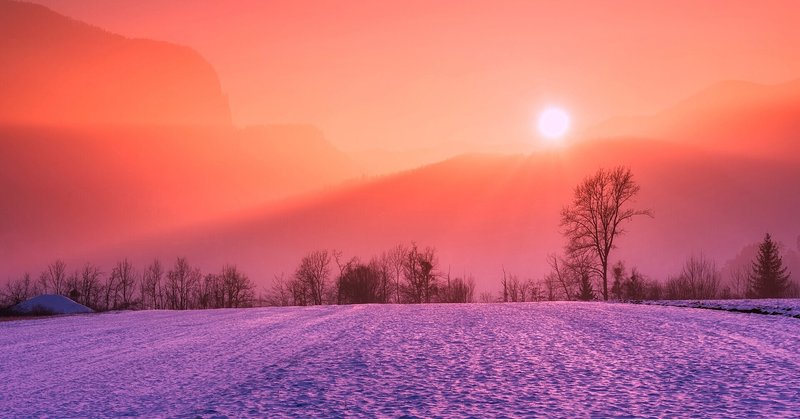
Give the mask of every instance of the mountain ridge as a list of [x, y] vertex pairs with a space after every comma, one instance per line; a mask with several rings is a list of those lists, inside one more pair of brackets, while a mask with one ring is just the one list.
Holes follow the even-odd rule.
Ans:
[[4, 87], [4, 93], [0, 99], [0, 123], [8, 124], [85, 125], [99, 124], [170, 125], [232, 125], [229, 103], [215, 70], [199, 53], [191, 48], [161, 41], [125, 37], [59, 14], [43, 6], [7, 0], [0, 0], [0, 58], [4, 63], [0, 71], [0, 82]]

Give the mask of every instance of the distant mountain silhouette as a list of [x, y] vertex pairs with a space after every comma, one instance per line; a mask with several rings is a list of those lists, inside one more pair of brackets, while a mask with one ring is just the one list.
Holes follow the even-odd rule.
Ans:
[[0, 190], [4, 204], [0, 208], [0, 266], [8, 266], [13, 261], [23, 261], [33, 252], [47, 254], [63, 254], [97, 244], [131, 240], [135, 237], [181, 226], [198, 224], [297, 195], [335, 186], [357, 175], [347, 156], [329, 144], [318, 130], [309, 126], [264, 126], [245, 129], [197, 127], [111, 127], [107, 128], [15, 127], [0, 127]]
[[61, 125], [90, 124], [142, 124], [173, 125], [178, 124], [229, 125], [231, 118], [227, 98], [222, 92], [216, 73], [209, 63], [191, 49], [163, 42], [126, 38], [60, 15], [42, 6], [6, 0], [0, 0], [0, 87], [0, 123]]
[[657, 138], [700, 146], [716, 152], [741, 154], [785, 160], [800, 153], [800, 79], [775, 85], [768, 85], [739, 81], [730, 81], [718, 83], [655, 115], [613, 118], [581, 133], [586, 138], [629, 136]]

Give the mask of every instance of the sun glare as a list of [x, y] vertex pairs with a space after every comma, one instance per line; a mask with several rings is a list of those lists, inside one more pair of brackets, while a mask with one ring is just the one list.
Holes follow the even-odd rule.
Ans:
[[563, 109], [555, 107], [548, 107], [539, 115], [538, 122], [538, 132], [544, 137], [550, 140], [556, 140], [561, 138], [565, 135], [569, 128], [570, 122], [569, 115]]

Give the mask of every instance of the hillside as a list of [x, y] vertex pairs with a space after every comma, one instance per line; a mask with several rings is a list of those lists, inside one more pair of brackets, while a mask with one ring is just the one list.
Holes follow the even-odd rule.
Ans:
[[141, 416], [154, 417], [216, 416], [312, 416], [317, 417], [432, 416], [709, 416], [781, 417], [794, 415], [800, 408], [797, 390], [800, 385], [800, 321], [794, 318], [643, 305], [557, 302], [553, 303], [329, 306], [323, 307], [126, 312], [56, 318], [45, 321], [0, 322], [0, 404], [5, 415], [16, 417], [50, 417]]
[[480, 289], [495, 289], [502, 269], [525, 276], [540, 277], [547, 272], [546, 255], [560, 251], [563, 243], [558, 226], [559, 209], [568, 202], [575, 183], [599, 167], [622, 164], [631, 166], [642, 189], [637, 205], [654, 209], [655, 219], [639, 218], [627, 228], [628, 232], [618, 243], [620, 250], [613, 257], [627, 260], [628, 266], [638, 266], [644, 274], [660, 279], [679, 271], [684, 259], [693, 252], [703, 251], [721, 264], [770, 230], [780, 242], [793, 243], [800, 231], [795, 209], [800, 207], [800, 196], [793, 187], [800, 175], [800, 166], [759, 160], [710, 155], [698, 150], [650, 140], [631, 139], [593, 142], [566, 152], [525, 156], [477, 155], [459, 157], [441, 163], [341, 189], [279, 209], [268, 209], [194, 228], [98, 252], [103, 263], [126, 255], [144, 263], [156, 255], [169, 261], [177, 255], [186, 255], [204, 269], [214, 269], [232, 260], [259, 283], [268, 283], [274, 274], [293, 272], [300, 258], [309, 251], [321, 248], [339, 248], [349, 256], [368, 257], [399, 243], [415, 242], [438, 247], [443, 272], [475, 274]]
[[800, 79], [779, 84], [769, 85], [738, 81], [727, 81], [711, 86], [672, 106], [654, 115], [614, 118], [580, 133], [586, 138], [629, 136], [656, 138], [697, 146], [716, 153], [735, 154], [791, 161], [800, 153], [800, 100]]
[[357, 174], [348, 157], [329, 144], [318, 130], [309, 126], [263, 126], [244, 129], [226, 128], [172, 127], [60, 128], [0, 127], [0, 188], [5, 205], [0, 206], [0, 264], [3, 268], [2, 277], [24, 269], [40, 270], [41, 259], [86, 253], [91, 248], [130, 240], [137, 237], [189, 225], [195, 225], [292, 196], [335, 186]]
[[227, 125], [231, 123], [230, 109], [215, 71], [199, 54], [189, 48], [151, 40], [126, 38], [58, 14], [42, 6], [7, 0], [0, 0], [0, 80], [4, 92], [0, 96], [0, 124], [84, 125], [88, 124]]

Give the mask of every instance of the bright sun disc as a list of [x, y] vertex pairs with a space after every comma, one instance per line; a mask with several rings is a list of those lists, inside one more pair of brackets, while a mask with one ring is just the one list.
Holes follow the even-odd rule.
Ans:
[[569, 115], [562, 109], [554, 107], [551, 107], [544, 110], [540, 115], [538, 121], [538, 130], [545, 138], [552, 139], [562, 138], [569, 128]]

